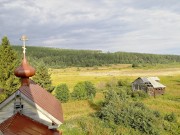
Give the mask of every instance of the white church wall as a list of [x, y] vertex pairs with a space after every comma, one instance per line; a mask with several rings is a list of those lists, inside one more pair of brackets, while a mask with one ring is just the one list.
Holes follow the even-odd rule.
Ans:
[[37, 121], [39, 121], [39, 122], [44, 124], [48, 126], [51, 125], [52, 125], [52, 121], [42, 113], [34, 106], [36, 105], [32, 105], [27, 102], [28, 101], [22, 100], [23, 108], [23, 109], [22, 113], [27, 116]]
[[8, 102], [10, 103], [8, 103], [0, 109], [0, 123], [1, 123], [12, 116], [14, 113], [14, 103], [12, 99], [11, 101]]

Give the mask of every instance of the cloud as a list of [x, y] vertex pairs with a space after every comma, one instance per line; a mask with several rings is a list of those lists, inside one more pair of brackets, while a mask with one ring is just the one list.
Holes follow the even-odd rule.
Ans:
[[0, 10], [0, 23], [1, 21], [0, 30], [1, 30], [0, 37], [7, 34], [12, 44], [22, 44], [18, 39], [22, 34], [26, 34], [29, 38], [28, 44], [38, 46], [49, 46], [58, 48], [81, 49], [85, 49], [109, 51], [115, 52], [116, 51], [124, 51], [152, 53], [180, 54], [180, 49], [179, 45], [180, 41], [180, 10], [179, 12], [180, 1], [174, 0], [131, 0], [88, 0], [75, 0], [77, 1], [69, 0], [70, 1], [62, 0], [61, 1], [55, 0], [29, 0], [25, 1], [21, 0], [7, 1], [9, 0], [4, 0], [0, 2], [1, 7]]

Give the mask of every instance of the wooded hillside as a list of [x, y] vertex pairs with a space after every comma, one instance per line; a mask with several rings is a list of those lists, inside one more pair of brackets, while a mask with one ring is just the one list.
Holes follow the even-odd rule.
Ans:
[[[46, 64], [46, 66], [53, 68], [67, 67], [71, 66], [84, 67], [88, 67], [105, 65], [112, 64], [137, 64], [135, 63], [142, 64], [159, 64], [176, 63], [180, 63], [180, 55], [165, 55], [151, 54], [135, 53], [121, 52], [109, 53], [104, 53], [100, 51], [90, 50], [78, 50], [62, 49], [52, 48], [40, 47], [36, 47], [28, 46], [27, 49], [27, 56], [28, 56], [32, 59], [40, 62], [40, 61]], [[12, 47], [20, 53], [17, 54], [22, 54], [19, 52], [23, 50], [22, 49], [21, 46], [14, 46]]]

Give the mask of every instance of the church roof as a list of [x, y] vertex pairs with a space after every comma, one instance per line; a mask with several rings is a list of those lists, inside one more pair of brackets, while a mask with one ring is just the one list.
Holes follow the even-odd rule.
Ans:
[[30, 85], [28, 86], [25, 85], [20, 87], [19, 89], [21, 93], [22, 93], [29, 99], [33, 102], [40, 106], [41, 108], [45, 110], [50, 114], [61, 122], [63, 122], [63, 113], [60, 101], [57, 99], [51, 94], [44, 89], [42, 87], [35, 83], [31, 80], [30, 81]]
[[2, 133], [4, 135], [27, 135], [25, 134], [32, 135], [60, 135], [59, 131], [55, 130], [52, 130], [48, 129], [48, 126], [46, 126], [24, 115], [17, 113], [16, 114], [6, 120], [2, 123], [0, 125], [0, 134]]

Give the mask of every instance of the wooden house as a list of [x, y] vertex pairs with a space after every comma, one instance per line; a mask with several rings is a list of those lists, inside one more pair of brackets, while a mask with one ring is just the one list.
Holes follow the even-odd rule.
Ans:
[[165, 88], [166, 86], [160, 83], [160, 79], [157, 77], [141, 77], [137, 78], [133, 83], [132, 81], [132, 90], [134, 91], [138, 90], [142, 90], [150, 94], [151, 95], [155, 96], [156, 95], [160, 95], [164, 94]]
[[38, 134], [45, 135], [57, 135], [61, 134], [57, 129], [63, 122], [63, 113], [62, 109], [61, 104], [55, 97], [40, 86], [28, 78], [35, 74], [35, 69], [29, 65], [26, 59], [25, 52], [25, 46], [24, 48], [24, 59], [23, 57], [22, 63], [14, 72], [15, 75], [21, 79], [21, 87], [11, 95], [2, 102], [0, 104], [0, 134], [7, 135], [21, 135], [25, 134], [34, 135], [40, 135]]

